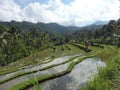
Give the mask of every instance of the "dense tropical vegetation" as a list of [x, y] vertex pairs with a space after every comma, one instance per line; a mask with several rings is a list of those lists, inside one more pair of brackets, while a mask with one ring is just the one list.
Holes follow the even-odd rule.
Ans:
[[[107, 67], [105, 68], [101, 68], [99, 71], [99, 75], [96, 75], [94, 79], [87, 83], [87, 84], [85, 88], [81, 88], [79, 89], [92, 90], [111, 90], [109, 89], [115, 90], [113, 89], [119, 90], [119, 84], [120, 80], [119, 79], [120, 69], [119, 65], [120, 63], [119, 59], [120, 51], [119, 46], [120, 48], [120, 19], [116, 20], [118, 21], [112, 20], [107, 24], [105, 25], [92, 25], [84, 27], [72, 27], [74, 26], [68, 27], [62, 26], [54, 23], [50, 24], [39, 23], [35, 24], [26, 22], [14, 22], [16, 21], [8, 22], [0, 22], [0, 66], [1, 70], [0, 71], [0, 75], [3, 75], [14, 72], [20, 69], [21, 67], [29, 65], [33, 65], [34, 66], [48, 63], [53, 61], [55, 59], [54, 58], [66, 55], [80, 53], [85, 55], [85, 57], [80, 58], [76, 61], [72, 60], [79, 57], [80, 56], [76, 56], [69, 59], [68, 60], [58, 64], [54, 64], [43, 68], [41, 69], [25, 72], [21, 72], [14, 75], [6, 79], [2, 80], [0, 80], [0, 84], [1, 84], [15, 78], [25, 75], [37, 72], [46, 70], [50, 68], [71, 62], [66, 70], [60, 73], [52, 74], [48, 74], [36, 77], [39, 82], [54, 78], [59, 77], [71, 72], [75, 65], [82, 61], [83, 60], [90, 57], [96, 57], [100, 58], [105, 62], [106, 62]], [[20, 83], [9, 89], [11, 90], [24, 89], [32, 85], [32, 84], [36, 85], [33, 79], [35, 78], [31, 78], [31, 79]], [[21, 61], [25, 61], [23, 62], [23, 66], [17, 65], [13, 65], [16, 63], [15, 62], [20, 64]], [[45, 59], [45, 57], [49, 57], [51, 59], [49, 60]], [[11, 67], [6, 69], [6, 67], [10, 67], [8, 66], [12, 66], [12, 69]], [[46, 61], [41, 61], [41, 59], [44, 59]], [[40, 59], [40, 62], [39, 60], [36, 62], [37, 59]], [[32, 83], [29, 81], [32, 80]], [[118, 81], [114, 81], [117, 80], [118, 78]]]
[[119, 47], [119, 41], [120, 43], [119, 39], [120, 31], [119, 32], [120, 26], [120, 19], [116, 20], [118, 21], [112, 20], [106, 25], [100, 26], [98, 28], [98, 25], [96, 29], [94, 25], [94, 28], [89, 28], [91, 27], [86, 28], [84, 27], [81, 31], [81, 29], [76, 31], [72, 33], [73, 38], [77, 41], [79, 42], [82, 41], [82, 42], [87, 40], [91, 40], [91, 41], [99, 43], [103, 43], [115, 45], [117, 44]]
[[20, 59], [24, 57], [26, 57], [38, 51], [39, 51], [49, 48], [49, 47], [54, 48], [54, 46], [59, 45], [60, 45], [66, 42], [66, 40], [60, 35], [55, 35], [54, 33], [42, 32], [38, 30], [34, 27], [29, 30], [30, 31], [21, 30], [15, 26], [11, 26], [10, 28], [5, 27], [7, 26], [1, 25], [0, 26], [0, 53], [1, 51], [0, 56], [0, 65], [6, 65], [10, 63]]

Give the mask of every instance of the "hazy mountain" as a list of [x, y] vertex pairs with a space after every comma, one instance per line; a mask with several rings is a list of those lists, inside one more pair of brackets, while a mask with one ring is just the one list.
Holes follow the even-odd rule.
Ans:
[[22, 30], [26, 30], [37, 29], [37, 30], [45, 32], [45, 31], [50, 32], [56, 33], [59, 34], [64, 34], [78, 29], [80, 27], [72, 26], [63, 26], [56, 23], [46, 23], [48, 24], [44, 23], [40, 23], [42, 22], [37, 23], [25, 22], [27, 21], [20, 22], [12, 21], [10, 22], [0, 22], [0, 25], [4, 25], [9, 28], [13, 27], [11, 26], [15, 26], [19, 29]]
[[82, 27], [81, 27], [77, 30], [75, 31], [85, 31], [83, 32], [88, 31], [90, 31], [88, 30], [93, 31], [98, 30], [104, 26], [102, 25], [96, 25], [92, 24], [94, 25], [89, 25]]
[[95, 25], [104, 25], [108, 24], [109, 21], [96, 21], [92, 24]]
[[23, 30], [29, 30], [36, 29], [40, 31], [44, 32], [48, 31], [46, 32], [50, 32], [58, 34], [64, 34], [68, 33], [72, 31], [80, 30], [84, 31], [82, 30], [95, 30], [100, 28], [104, 26], [103, 25], [107, 23], [107, 21], [97, 21], [94, 23], [93, 24], [82, 27], [70, 26], [63, 26], [56, 23], [43, 23], [41, 22], [37, 23], [25, 22], [27, 21], [20, 22], [13, 21], [9, 22], [0, 22], [0, 25], [4, 25], [9, 28], [13, 27], [11, 26], [15, 26], [18, 28], [16, 29]]

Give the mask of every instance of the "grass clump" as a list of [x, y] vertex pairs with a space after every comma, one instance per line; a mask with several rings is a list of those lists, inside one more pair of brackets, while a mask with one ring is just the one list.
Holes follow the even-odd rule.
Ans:
[[30, 82], [33, 84], [36, 89], [37, 90], [41, 90], [40, 86], [39, 85], [38, 80], [35, 78], [29, 78]]
[[116, 65], [117, 65], [113, 60], [111, 64], [111, 62], [108, 62], [106, 67], [105, 68], [101, 68], [99, 69], [99, 73], [96, 75], [95, 76], [93, 79], [88, 82], [85, 88], [82, 89], [84, 90], [109, 90], [112, 88], [110, 87], [112, 82], [111, 81], [112, 77], [113, 79], [114, 73], [115, 68], [116, 70]]
[[71, 44], [82, 50], [86, 52], [90, 52], [91, 50], [82, 46], [78, 45], [74, 43]]
[[0, 71], [0, 75], [8, 74], [9, 73], [19, 70], [19, 67], [16, 67], [12, 68], [4, 69]]
[[71, 51], [71, 48], [67, 45], [64, 46], [68, 49], [67, 50]]

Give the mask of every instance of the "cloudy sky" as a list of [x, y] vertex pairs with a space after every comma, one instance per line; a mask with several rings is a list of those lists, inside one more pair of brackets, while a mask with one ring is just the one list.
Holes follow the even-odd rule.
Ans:
[[58, 23], [62, 25], [71, 25], [82, 26], [93, 23], [94, 22], [100, 20], [105, 21], [113, 19], [118, 19], [120, 15], [119, 10], [120, 2], [117, 0], [0, 0], [0, 20], [5, 21], [9, 21], [13, 20], [20, 21], [27, 21], [36, 23], [37, 22], [42, 22], [47, 23], [54, 22]]

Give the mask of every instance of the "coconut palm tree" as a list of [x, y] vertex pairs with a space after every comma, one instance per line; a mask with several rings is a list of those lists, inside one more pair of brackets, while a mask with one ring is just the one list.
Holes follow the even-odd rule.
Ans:
[[[8, 45], [7, 41], [7, 37], [8, 33], [6, 32], [4, 32], [0, 34], [0, 51], [5, 54], [3, 54], [4, 56], [3, 55], [4, 59], [7, 57], [7, 50], [8, 52], [7, 47], [7, 43]], [[7, 61], [5, 61], [6, 66], [7, 65]]]

